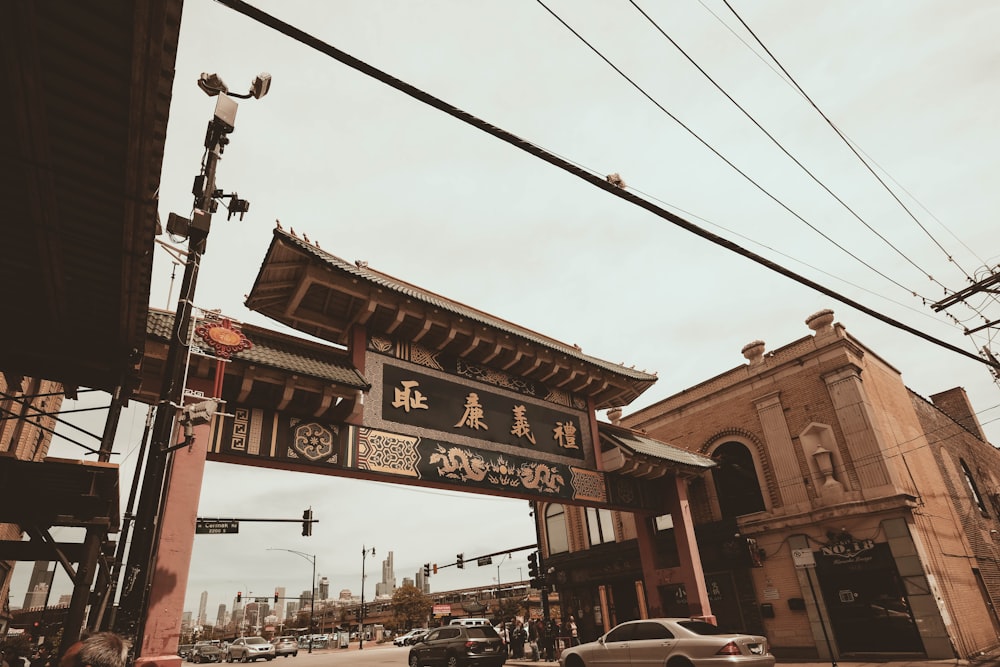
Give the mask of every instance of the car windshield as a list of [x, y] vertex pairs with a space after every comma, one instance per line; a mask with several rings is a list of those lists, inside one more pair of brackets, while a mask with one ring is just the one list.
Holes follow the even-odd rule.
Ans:
[[249, 644], [266, 644], [267, 642], [266, 640], [260, 637], [247, 638], [246, 643]]
[[686, 620], [678, 622], [678, 624], [688, 630], [700, 635], [710, 635], [733, 634], [731, 631], [725, 630], [708, 622], [697, 620]]

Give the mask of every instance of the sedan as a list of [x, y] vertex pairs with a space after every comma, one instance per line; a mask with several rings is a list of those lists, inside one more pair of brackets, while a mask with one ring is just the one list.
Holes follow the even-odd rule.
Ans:
[[766, 637], [725, 631], [703, 620], [678, 618], [658, 618], [631, 621], [620, 624], [595, 641], [563, 650], [559, 659], [560, 667], [595, 667], [603, 665], [665, 665], [669, 667], [774, 667], [775, 659], [769, 652]]
[[263, 659], [269, 661], [275, 658], [275, 650], [273, 645], [265, 639], [261, 637], [240, 637], [232, 642], [228, 647], [226, 655], [227, 662], [232, 662], [235, 660], [242, 662], [248, 662]]

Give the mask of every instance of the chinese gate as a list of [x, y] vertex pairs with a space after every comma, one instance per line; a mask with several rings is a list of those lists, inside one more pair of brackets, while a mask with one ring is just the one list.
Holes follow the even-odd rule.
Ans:
[[[650, 515], [670, 512], [674, 518], [691, 615], [712, 616], [687, 504], [685, 479], [710, 467], [712, 461], [666, 445], [645, 440], [642, 453], [601, 445], [596, 410], [626, 406], [654, 383], [657, 376], [584, 355], [582, 351], [357, 264], [348, 263], [278, 228], [247, 302], [248, 307], [289, 326], [340, 346], [325, 346], [248, 325], [241, 332], [249, 341], [226, 365], [212, 360], [210, 352], [192, 359], [189, 388], [222, 399], [226, 415], [194, 430], [199, 443], [207, 443], [207, 460], [522, 498], [610, 508]], [[140, 660], [152, 663], [171, 663], [189, 563], [206, 449], [178, 449], [167, 489], [151, 597], [158, 600], [156, 618], [149, 612]], [[648, 608], [658, 612], [660, 574], [655, 567], [649, 536], [640, 530], [640, 549]], [[170, 331], [171, 314], [152, 313], [150, 333]], [[164, 355], [149, 343], [144, 367], [153, 368]], [[174, 587], [157, 587], [156, 577], [169, 578]]]

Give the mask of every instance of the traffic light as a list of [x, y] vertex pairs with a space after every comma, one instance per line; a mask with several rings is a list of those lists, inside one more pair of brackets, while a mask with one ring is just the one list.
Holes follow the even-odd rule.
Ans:
[[313, 513], [311, 507], [303, 512], [302, 532], [302, 536], [312, 536], [312, 531]]
[[435, 564], [433, 564], [433, 574], [438, 574], [438, 566], [435, 562]]
[[277, 589], [274, 594], [274, 602], [276, 605], [279, 601], [279, 595]]
[[460, 553], [456, 555], [456, 565], [458, 569], [464, 569], [464, 554]]
[[423, 569], [423, 573], [425, 578], [428, 578], [430, 575], [430, 565], [429, 563], [425, 563]]
[[544, 584], [544, 578], [540, 576], [538, 560], [538, 551], [528, 554], [528, 570], [530, 581], [530, 587], [537, 589], [541, 589]]
[[236, 598], [236, 602], [239, 603], [241, 602], [242, 597], [242, 593], [240, 592], [238, 592]]

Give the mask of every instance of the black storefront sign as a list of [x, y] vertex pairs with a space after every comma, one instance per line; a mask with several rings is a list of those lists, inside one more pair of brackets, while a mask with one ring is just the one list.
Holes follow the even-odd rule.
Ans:
[[583, 413], [568, 408], [558, 409], [491, 391], [488, 387], [450, 381], [411, 370], [387, 364], [383, 366], [383, 385], [381, 412], [384, 421], [433, 430], [521, 448], [527, 457], [548, 454], [583, 459], [589, 431]]

